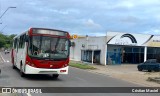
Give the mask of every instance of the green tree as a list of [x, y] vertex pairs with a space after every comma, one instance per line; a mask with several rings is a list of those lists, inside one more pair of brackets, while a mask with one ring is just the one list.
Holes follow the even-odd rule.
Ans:
[[5, 39], [6, 41], [6, 36], [4, 34], [0, 33], [0, 48], [4, 47], [5, 43], [6, 45]]
[[13, 40], [13, 39], [16, 35], [17, 34], [6, 35], [1, 32], [0, 33], [0, 48], [8, 48], [6, 49], [11, 48]]
[[12, 35], [8, 35], [7, 38], [6, 42], [5, 47], [10, 48], [12, 47], [13, 39], [16, 35], [17, 34], [10, 34]]

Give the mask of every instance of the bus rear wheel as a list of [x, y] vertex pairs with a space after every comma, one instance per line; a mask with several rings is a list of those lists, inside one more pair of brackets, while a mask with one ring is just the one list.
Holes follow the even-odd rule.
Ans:
[[58, 78], [59, 74], [53, 74], [52, 77], [54, 78]]
[[16, 67], [13, 62], [12, 68], [15, 69], [16, 69]]

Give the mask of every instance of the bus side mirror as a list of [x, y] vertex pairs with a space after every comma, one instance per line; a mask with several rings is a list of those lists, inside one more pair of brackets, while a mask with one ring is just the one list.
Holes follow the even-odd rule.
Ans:
[[29, 42], [29, 36], [27, 34], [25, 41], [28, 42]]

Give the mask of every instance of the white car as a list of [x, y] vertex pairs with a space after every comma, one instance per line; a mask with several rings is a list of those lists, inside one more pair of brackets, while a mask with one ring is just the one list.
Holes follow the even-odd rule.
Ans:
[[11, 52], [7, 50], [4, 51], [5, 53], [6, 54]]

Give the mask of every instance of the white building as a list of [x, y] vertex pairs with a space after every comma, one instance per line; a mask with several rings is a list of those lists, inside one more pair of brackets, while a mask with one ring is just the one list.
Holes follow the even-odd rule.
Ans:
[[132, 63], [134, 64], [143, 62], [147, 60], [148, 59], [152, 59], [156, 58], [157, 53], [160, 53], [160, 36], [149, 35], [141, 34], [122, 33], [118, 32], [107, 32], [107, 35], [105, 36], [93, 37], [84, 37], [86, 38], [74, 39], [70, 41], [73, 42], [74, 42], [75, 46], [72, 46], [70, 50], [70, 58], [73, 60], [80, 61], [84, 61], [93, 63], [97, 63], [105, 65], [108, 64], [115, 64]]

